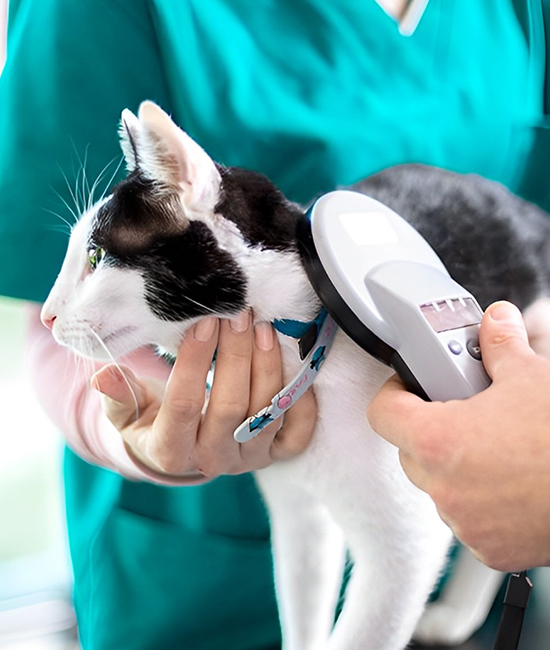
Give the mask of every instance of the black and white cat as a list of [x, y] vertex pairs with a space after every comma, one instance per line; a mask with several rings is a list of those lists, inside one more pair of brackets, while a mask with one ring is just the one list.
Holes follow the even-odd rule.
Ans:
[[[288, 319], [310, 322], [321, 307], [301, 265], [294, 234], [302, 209], [289, 201], [262, 175], [236, 168], [225, 168], [217, 164], [156, 105], [145, 101], [137, 117], [125, 110], [122, 115], [121, 142], [130, 174], [109, 195], [86, 212], [73, 229], [63, 267], [43, 309], [43, 318], [52, 324], [56, 340], [83, 355], [105, 356], [97, 335], [117, 358], [139, 347], [153, 344], [175, 356], [184, 333], [206, 314], [227, 318], [250, 306], [257, 321]], [[418, 623], [447, 556], [451, 535], [429, 498], [406, 480], [395, 448], [374, 434], [366, 418], [367, 405], [391, 372], [339, 332], [314, 386], [319, 416], [312, 442], [302, 455], [255, 472], [270, 513], [278, 598], [285, 650], [402, 650], [418, 625], [418, 636], [425, 641], [457, 641], [467, 636], [482, 620], [500, 577], [465, 555], [469, 578], [461, 583]], [[503, 187], [474, 176], [463, 176], [419, 165], [406, 165], [383, 171], [353, 188], [381, 200], [413, 223], [435, 248], [453, 276], [485, 305], [496, 299], [510, 299], [524, 310], [546, 294], [550, 283], [550, 221], [543, 212], [511, 195]], [[341, 615], [333, 629], [334, 612], [339, 595], [346, 548], [354, 561]], [[296, 341], [279, 334], [287, 377], [295, 373], [300, 363]], [[533, 308], [531, 319], [544, 339], [541, 323], [548, 305]]]

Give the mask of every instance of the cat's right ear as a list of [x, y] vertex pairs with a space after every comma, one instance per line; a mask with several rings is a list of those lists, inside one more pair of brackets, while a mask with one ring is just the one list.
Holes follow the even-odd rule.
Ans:
[[139, 166], [138, 148], [139, 146], [138, 142], [139, 138], [140, 124], [138, 117], [129, 110], [125, 108], [122, 112], [119, 130], [120, 144], [126, 163], [126, 167], [129, 174]]
[[138, 148], [140, 157], [139, 166], [146, 177], [158, 182], [157, 189], [167, 188], [171, 192], [181, 192], [183, 203], [192, 210], [197, 209], [202, 211], [214, 208], [219, 198], [220, 174], [214, 162], [202, 148], [173, 122], [170, 116], [157, 105], [150, 101], [145, 101], [139, 107], [139, 137]]

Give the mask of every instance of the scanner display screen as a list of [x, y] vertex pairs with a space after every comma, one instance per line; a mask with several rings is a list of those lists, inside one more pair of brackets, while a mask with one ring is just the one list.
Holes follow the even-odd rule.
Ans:
[[465, 327], [479, 323], [482, 317], [482, 313], [475, 301], [470, 298], [458, 298], [441, 301], [437, 301], [421, 305], [420, 309], [434, 331], [438, 333], [459, 328]]

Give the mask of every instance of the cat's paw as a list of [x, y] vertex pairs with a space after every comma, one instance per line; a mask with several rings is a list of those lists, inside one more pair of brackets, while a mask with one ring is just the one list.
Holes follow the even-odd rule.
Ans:
[[458, 609], [442, 603], [433, 603], [426, 608], [418, 624], [413, 637], [415, 641], [425, 645], [458, 645], [468, 640], [483, 623], [485, 619], [478, 616], [466, 615]]

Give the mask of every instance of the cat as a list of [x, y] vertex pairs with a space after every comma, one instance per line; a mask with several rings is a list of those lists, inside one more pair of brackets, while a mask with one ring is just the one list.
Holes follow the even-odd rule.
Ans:
[[[122, 114], [120, 137], [129, 175], [106, 196], [84, 213], [72, 231], [62, 268], [41, 313], [57, 341], [81, 354], [104, 358], [103, 343], [116, 358], [144, 345], [155, 345], [174, 357], [185, 332], [206, 314], [229, 318], [245, 308], [252, 308], [256, 322], [286, 319], [311, 322], [322, 308], [301, 264], [294, 231], [304, 209], [289, 201], [264, 175], [238, 168], [226, 168], [216, 163], [155, 104], [144, 101], [137, 116], [126, 110]], [[458, 605], [456, 595], [421, 614], [444, 565], [452, 537], [428, 496], [409, 483], [399, 463], [397, 449], [372, 432], [366, 417], [368, 404], [392, 371], [363, 351], [340, 330], [314, 385], [319, 414], [313, 438], [305, 453], [254, 473], [270, 515], [277, 595], [285, 650], [403, 650], [416, 630], [422, 641], [455, 641], [469, 634], [481, 621], [501, 576], [478, 564], [472, 592]], [[381, 200], [412, 223], [434, 247], [455, 279], [475, 294], [483, 307], [497, 299], [508, 299], [524, 310], [531, 308], [534, 333], [543, 340], [550, 273], [550, 220], [540, 209], [515, 197], [497, 183], [422, 165], [402, 165], [382, 171], [350, 188]], [[296, 339], [279, 334], [287, 379], [301, 366]], [[334, 626], [346, 553], [354, 563], [342, 610]], [[471, 602], [485, 584], [482, 604]], [[464, 557], [469, 572], [474, 558]]]

